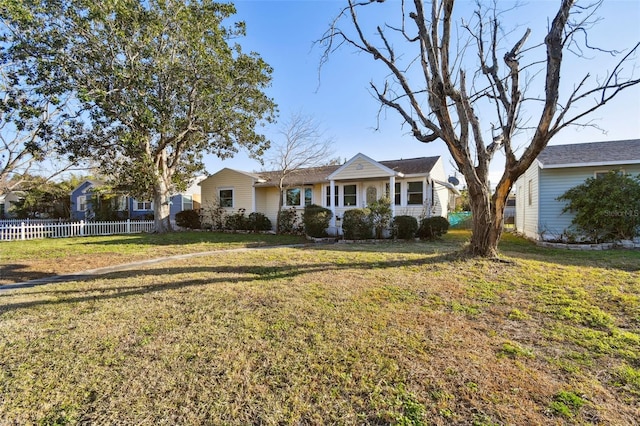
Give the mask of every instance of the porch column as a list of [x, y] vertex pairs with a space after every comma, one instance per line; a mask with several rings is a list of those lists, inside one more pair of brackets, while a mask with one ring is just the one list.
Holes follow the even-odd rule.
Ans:
[[392, 218], [395, 217], [395, 176], [390, 176], [389, 181], [389, 195], [390, 203]]
[[330, 224], [331, 227], [336, 227], [336, 218], [335, 193], [335, 181], [331, 180], [329, 184], [329, 194], [330, 198], [329, 207], [332, 213], [332, 216]]

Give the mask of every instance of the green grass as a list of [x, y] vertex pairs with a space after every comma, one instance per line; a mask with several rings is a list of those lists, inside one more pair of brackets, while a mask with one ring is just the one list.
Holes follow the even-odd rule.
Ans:
[[502, 424], [635, 424], [640, 404], [640, 253], [634, 250], [591, 253], [542, 249], [507, 234], [501, 248], [508, 263], [460, 257], [455, 252], [469, 235], [457, 230], [440, 242], [325, 245], [227, 253], [166, 263], [78, 282], [56, 284], [0, 294], [0, 424], [398, 424], [402, 425], [455, 424], [495, 425]]

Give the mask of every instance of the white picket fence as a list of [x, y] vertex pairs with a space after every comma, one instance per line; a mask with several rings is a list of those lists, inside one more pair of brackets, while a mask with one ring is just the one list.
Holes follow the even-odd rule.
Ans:
[[17, 223], [14, 220], [10, 221], [0, 221], [0, 241], [24, 240], [48, 238], [60, 238], [84, 236], [90, 236], [139, 233], [154, 231], [154, 221], [133, 221], [129, 220], [114, 222], [87, 222], [83, 221], [67, 223], [60, 223], [53, 221], [22, 221]]

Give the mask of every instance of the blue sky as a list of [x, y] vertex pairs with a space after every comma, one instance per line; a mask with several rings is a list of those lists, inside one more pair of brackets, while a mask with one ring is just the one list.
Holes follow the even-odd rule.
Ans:
[[[370, 80], [380, 81], [385, 72], [381, 64], [349, 48], [344, 48], [334, 54], [323, 68], [319, 80], [318, 69], [321, 53], [321, 47], [313, 47], [313, 41], [319, 39], [346, 2], [335, 0], [239, 0], [235, 2], [238, 13], [235, 20], [244, 20], [247, 25], [247, 36], [239, 41], [245, 51], [257, 51], [274, 69], [272, 86], [267, 92], [279, 106], [281, 120], [299, 111], [314, 118], [335, 141], [335, 156], [348, 159], [360, 151], [375, 160], [385, 160], [437, 155], [444, 156], [447, 173], [453, 173], [450, 156], [442, 140], [424, 145], [407, 134], [398, 115], [393, 111], [382, 112], [379, 130], [375, 130], [379, 106], [368, 90]], [[640, 86], [635, 87], [620, 95], [590, 117], [607, 133], [592, 128], [566, 129], [550, 142], [554, 144], [640, 138]], [[636, 0], [606, 0], [598, 15], [604, 19], [589, 33], [589, 43], [604, 48], [617, 48], [630, 47], [640, 40], [640, 2]], [[533, 31], [528, 44], [533, 45], [543, 38], [547, 23], [556, 11], [559, 0], [531, 0], [518, 10], [517, 22], [510, 21], [509, 25], [530, 27]], [[602, 56], [575, 64], [572, 57], [567, 61], [561, 81], [566, 91], [588, 70], [593, 75], [604, 76], [615, 60]], [[249, 171], [262, 169], [261, 165], [242, 152], [231, 159], [221, 160], [211, 156], [206, 157], [207, 173], [214, 173], [224, 166]], [[500, 158], [492, 168], [492, 181], [496, 182], [500, 174]], [[272, 140], [277, 142], [276, 127], [264, 128], [264, 133]], [[382, 24], [390, 17], [389, 12], [379, 8], [380, 16], [375, 18]], [[400, 2], [396, 0], [387, 0], [389, 10], [399, 10]], [[499, 5], [503, 8], [516, 2], [500, 0]], [[462, 1], [463, 9], [472, 7], [474, 2]], [[636, 60], [636, 77], [640, 76], [640, 60]]]

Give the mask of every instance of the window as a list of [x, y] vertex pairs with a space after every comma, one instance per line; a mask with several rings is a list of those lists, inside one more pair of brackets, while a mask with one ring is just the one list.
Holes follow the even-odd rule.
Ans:
[[[596, 171], [594, 174], [594, 175], [596, 179], [605, 177], [606, 175], [612, 171], [613, 170], [608, 170], [606, 171]], [[619, 170], [621, 169], [615, 171], [620, 175], [624, 175], [624, 170]]]
[[[394, 200], [394, 204], [396, 205], [400, 205], [401, 203], [401, 184], [400, 182], [396, 182], [394, 186], [395, 187]], [[390, 187], [389, 183], [386, 183], [385, 189], [385, 193], [387, 198], [390, 198]]]
[[77, 201], [78, 207], [78, 211], [86, 211], [87, 207], [86, 200], [86, 196], [83, 195], [78, 197], [78, 203]]
[[373, 186], [369, 186], [366, 190], [366, 201], [367, 205], [374, 203], [377, 201], [377, 188]]
[[193, 199], [191, 195], [183, 195], [182, 198], [182, 210], [193, 210]]
[[357, 197], [356, 193], [357, 193], [356, 185], [344, 185], [343, 188], [343, 206], [355, 206], [357, 203]]
[[231, 189], [222, 189], [220, 190], [219, 191], [219, 199], [220, 207], [233, 207], [233, 190]]
[[305, 206], [308, 206], [312, 204], [312, 188], [306, 188], [304, 189], [305, 199]]
[[[312, 187], [302, 188], [290, 188], [285, 191], [285, 206], [292, 206], [296, 207], [301, 206], [307, 206], [312, 204]], [[303, 201], [302, 196], [305, 196]], [[301, 202], [304, 201], [304, 204]]]
[[136, 204], [136, 210], [152, 210], [152, 202], [150, 201], [137, 201]]
[[292, 189], [287, 189], [286, 192], [285, 205], [290, 206], [299, 206], [300, 204], [300, 188], [290, 188]]
[[[326, 186], [326, 206], [329, 207], [331, 206], [330, 193], [330, 185]], [[334, 185], [334, 206], [338, 206], [339, 202], [338, 188], [337, 184], [335, 187]]]
[[410, 205], [422, 205], [424, 200], [423, 193], [423, 184], [422, 180], [417, 182], [408, 182], [407, 185], [408, 186], [407, 191], [407, 203]]

